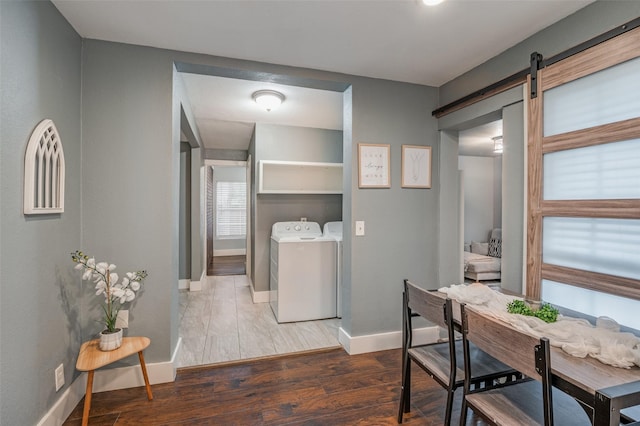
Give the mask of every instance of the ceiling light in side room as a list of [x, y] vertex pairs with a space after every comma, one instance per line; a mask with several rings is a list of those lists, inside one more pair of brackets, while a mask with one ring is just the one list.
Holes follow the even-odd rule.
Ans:
[[282, 93], [276, 91], [270, 90], [261, 90], [253, 93], [252, 97], [257, 104], [269, 111], [277, 107], [284, 101], [285, 97]]
[[434, 6], [439, 4], [443, 2], [445, 0], [422, 0], [422, 3], [429, 6]]
[[492, 139], [494, 143], [494, 153], [502, 153], [503, 151], [503, 137], [501, 136], [495, 136], [497, 137], [493, 137]]

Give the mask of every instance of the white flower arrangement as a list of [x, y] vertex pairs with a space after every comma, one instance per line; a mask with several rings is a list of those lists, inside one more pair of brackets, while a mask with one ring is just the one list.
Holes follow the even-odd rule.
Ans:
[[87, 256], [82, 252], [77, 250], [71, 254], [72, 261], [76, 263], [75, 269], [83, 271], [82, 280], [93, 280], [95, 287], [97, 296], [104, 294], [105, 300], [105, 305], [103, 305], [104, 317], [103, 321], [107, 332], [116, 332], [116, 321], [118, 313], [124, 304], [130, 302], [135, 299], [136, 293], [141, 287], [141, 286], [148, 273], [144, 270], [133, 272], [128, 272], [122, 281], [118, 282], [119, 277], [117, 273], [113, 272], [116, 268], [116, 265], [105, 262], [96, 263], [95, 258]]

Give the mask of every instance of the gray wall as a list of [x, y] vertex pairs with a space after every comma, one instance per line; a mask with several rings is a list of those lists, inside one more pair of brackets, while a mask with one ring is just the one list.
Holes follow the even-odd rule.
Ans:
[[[351, 102], [352, 111], [351, 178], [349, 206], [351, 210], [351, 223], [345, 227], [344, 250], [350, 252], [350, 265], [346, 258], [344, 267], [351, 270], [349, 298], [343, 314], [342, 327], [352, 336], [356, 336], [400, 330], [402, 282], [403, 278], [410, 278], [419, 283], [439, 282], [438, 273], [438, 190], [440, 183], [440, 172], [437, 160], [440, 154], [435, 121], [429, 114], [437, 106], [437, 90], [430, 87], [354, 77], [352, 85]], [[391, 144], [391, 189], [359, 189], [357, 173], [357, 143]], [[403, 144], [432, 146], [432, 189], [401, 189], [401, 148]], [[355, 220], [365, 220], [365, 236], [355, 237], [352, 227]]]
[[459, 169], [463, 171], [464, 187], [464, 241], [468, 243], [472, 241], [479, 242], [488, 242], [491, 229], [502, 226], [500, 222], [495, 223], [496, 209], [501, 210], [501, 202], [502, 180], [501, 169], [496, 170], [496, 160], [492, 157], [460, 156], [458, 162]]
[[133, 335], [147, 335], [152, 343], [144, 355], [148, 362], [168, 361], [176, 344], [178, 319], [177, 315], [179, 167], [180, 107], [173, 104], [173, 64], [165, 52], [159, 50], [85, 40], [83, 51], [83, 148], [84, 164], [87, 171], [82, 188], [84, 221], [83, 246], [103, 259], [109, 259], [125, 271], [140, 268], [150, 271], [143, 292], [134, 302], [129, 319], [129, 332]]
[[191, 188], [191, 148], [188, 143], [181, 142], [180, 147], [180, 183], [179, 208], [179, 279], [191, 279]]
[[525, 202], [526, 198], [525, 175], [526, 142], [524, 136], [524, 102], [518, 102], [503, 108], [503, 127], [504, 145], [502, 175], [502, 213], [502, 227], [503, 233], [502, 246], [501, 279], [503, 287], [515, 292], [523, 292], [524, 278], [524, 245], [526, 240], [525, 217]]
[[[185, 219], [186, 223], [185, 230], [191, 233], [180, 237], [189, 245], [185, 259], [181, 260], [181, 271], [187, 271], [184, 275], [180, 273], [180, 278], [189, 278], [193, 281], [199, 281], [205, 272], [207, 264], [203, 248], [206, 241], [206, 220], [201, 205], [201, 188], [205, 179], [204, 172], [202, 143], [182, 77], [174, 67], [173, 72], [173, 120], [178, 119], [176, 109], [179, 109], [179, 120], [180, 132], [185, 135], [190, 149], [188, 157], [189, 165], [183, 165], [188, 174], [184, 176], [185, 182], [185, 202], [189, 203], [186, 213]], [[183, 170], [182, 163], [179, 170]], [[181, 150], [187, 148], [181, 146]]]
[[439, 208], [438, 232], [439, 280], [432, 276], [427, 282], [428, 288], [435, 288], [463, 282], [462, 241], [462, 221], [465, 215], [460, 210], [462, 193], [461, 188], [463, 179], [457, 167], [451, 167], [458, 164], [458, 131], [440, 131], [440, 154], [438, 161], [440, 165]]
[[203, 195], [203, 187], [205, 178], [204, 165], [202, 155], [202, 149], [199, 147], [191, 149], [191, 165], [190, 170], [191, 186], [190, 184], [191, 194], [190, 200], [191, 202], [191, 248], [190, 252], [191, 270], [191, 281], [199, 281], [206, 276], [206, 256], [204, 249], [206, 242], [206, 219], [201, 202]]
[[[81, 247], [81, 113], [80, 109], [81, 55], [81, 39], [50, 2], [1, 2], [0, 7], [0, 160], [0, 337], [0, 425], [34, 425], [63, 393], [76, 375], [75, 364], [80, 343], [92, 335], [83, 331], [91, 321], [86, 315], [87, 307], [96, 298], [89, 295], [94, 293], [73, 269], [69, 253]], [[53, 119], [59, 132], [64, 152], [66, 169], [65, 192], [65, 212], [61, 214], [23, 216], [22, 211], [25, 150], [31, 133], [39, 122], [46, 118]], [[61, 362], [64, 366], [66, 386], [56, 393], [54, 385], [54, 370]]]
[[255, 254], [256, 246], [255, 240], [256, 224], [255, 216], [256, 212], [257, 190], [256, 181], [256, 175], [258, 168], [253, 160], [255, 157], [255, 128], [248, 147], [248, 158], [251, 158], [248, 164], [251, 170], [250, 175], [252, 180], [250, 187], [251, 200], [249, 210], [250, 218], [249, 223], [251, 239], [249, 241], [249, 245], [247, 248], [248, 252], [252, 253], [251, 258], [246, 260], [250, 263], [250, 270], [249, 275], [252, 283], [255, 283], [255, 276], [256, 258]]
[[[503, 156], [501, 155], [493, 158], [494, 183], [494, 196], [493, 200], [494, 204], [493, 211], [493, 228], [502, 228], [502, 194], [503, 178], [502, 180], [503, 173], [502, 166]], [[524, 118], [524, 115], [519, 116]]]
[[[333, 194], [257, 194], [253, 219], [255, 223], [255, 231], [253, 235], [255, 243], [254, 261], [254, 287], [256, 291], [269, 291], [270, 245], [271, 226], [276, 222], [300, 220], [301, 217], [306, 217], [309, 222], [318, 222], [322, 227], [326, 221], [337, 221], [342, 219], [342, 196]], [[260, 160], [326, 162], [342, 163], [342, 131], [264, 124], [257, 124], [255, 131], [255, 154], [251, 154], [256, 166]], [[254, 186], [258, 186], [258, 174], [254, 172]]]

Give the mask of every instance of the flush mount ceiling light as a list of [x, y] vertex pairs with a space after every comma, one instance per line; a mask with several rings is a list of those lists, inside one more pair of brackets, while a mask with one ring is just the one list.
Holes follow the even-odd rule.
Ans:
[[434, 6], [439, 4], [443, 2], [445, 0], [422, 0], [422, 3], [429, 6]]
[[264, 108], [268, 111], [277, 107], [284, 101], [285, 97], [282, 93], [276, 91], [270, 90], [261, 90], [253, 93], [252, 97], [257, 104]]
[[497, 137], [493, 137], [492, 139], [494, 143], [494, 153], [502, 153], [503, 151], [503, 136], [495, 136]]

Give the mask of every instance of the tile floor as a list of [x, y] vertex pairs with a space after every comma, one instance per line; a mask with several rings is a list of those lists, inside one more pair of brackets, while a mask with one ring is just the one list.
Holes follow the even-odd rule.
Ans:
[[210, 276], [200, 292], [180, 291], [180, 319], [179, 334], [182, 339], [182, 344], [178, 360], [178, 367], [184, 367], [268, 356], [338, 346], [338, 329], [340, 325], [340, 319], [335, 319], [278, 324], [268, 303], [253, 304], [249, 287], [249, 279], [244, 275], [236, 276]]

